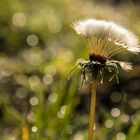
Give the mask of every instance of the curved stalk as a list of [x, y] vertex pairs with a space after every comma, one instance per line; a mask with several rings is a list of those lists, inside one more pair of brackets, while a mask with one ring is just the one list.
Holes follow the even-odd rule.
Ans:
[[89, 125], [89, 129], [88, 140], [94, 140], [94, 132], [95, 118], [95, 111], [96, 97], [96, 78], [94, 78], [92, 83], [91, 92], [91, 96], [90, 111]]

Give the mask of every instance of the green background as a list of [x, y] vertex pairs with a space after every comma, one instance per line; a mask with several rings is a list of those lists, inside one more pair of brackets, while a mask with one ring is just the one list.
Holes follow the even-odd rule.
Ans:
[[[84, 42], [81, 37], [77, 35], [71, 27], [73, 21], [84, 18], [99, 18], [113, 21], [133, 31], [139, 38], [140, 32], [140, 7], [138, 1], [126, 0], [121, 1], [117, 0], [59, 0], [0, 0], [0, 140], [28, 140], [25, 135], [29, 135], [29, 140], [87, 140], [90, 94], [90, 89], [88, 84], [86, 84], [82, 87], [80, 87], [80, 70], [76, 69], [73, 73], [70, 80], [68, 82], [68, 74], [75, 65], [78, 60], [82, 58], [88, 60], [88, 51]], [[105, 81], [102, 86], [99, 82], [97, 89], [96, 116], [96, 140], [140, 140], [140, 64], [140, 57], [127, 52], [116, 56], [117, 59], [132, 62], [134, 66], [133, 72], [127, 72], [120, 70], [119, 78], [120, 84], [118, 85], [114, 79], [112, 82]], [[113, 113], [117, 113], [116, 117], [114, 117]]]

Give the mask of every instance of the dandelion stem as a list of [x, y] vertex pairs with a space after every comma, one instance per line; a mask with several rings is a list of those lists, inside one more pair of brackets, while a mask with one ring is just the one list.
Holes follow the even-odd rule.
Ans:
[[96, 78], [93, 78], [93, 80], [91, 90], [91, 97], [90, 112], [89, 125], [89, 129], [88, 140], [94, 140], [94, 128], [95, 122], [94, 124], [95, 120], [95, 106], [96, 102], [95, 104], [96, 100]]

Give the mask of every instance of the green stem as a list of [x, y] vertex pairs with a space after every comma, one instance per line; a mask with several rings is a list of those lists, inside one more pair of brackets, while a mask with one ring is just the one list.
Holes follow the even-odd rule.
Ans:
[[96, 78], [94, 78], [93, 81], [91, 91], [91, 97], [90, 112], [89, 125], [89, 129], [88, 140], [94, 140], [94, 128], [95, 122], [94, 124], [95, 120], [95, 111], [96, 97]]

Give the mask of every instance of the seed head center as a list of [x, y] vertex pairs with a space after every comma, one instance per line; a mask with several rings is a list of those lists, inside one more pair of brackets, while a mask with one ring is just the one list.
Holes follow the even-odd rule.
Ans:
[[95, 54], [94, 52], [90, 52], [89, 54], [89, 58], [91, 62], [94, 61], [100, 62], [101, 64], [105, 64], [107, 60], [107, 57], [104, 56], [99, 54]]

